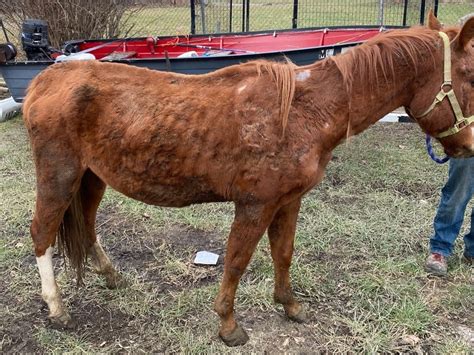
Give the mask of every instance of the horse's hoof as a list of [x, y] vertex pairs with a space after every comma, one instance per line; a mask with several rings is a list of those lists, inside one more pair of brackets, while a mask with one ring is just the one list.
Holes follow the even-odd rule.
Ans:
[[287, 313], [287, 315], [289, 319], [298, 323], [305, 323], [307, 320], [307, 315], [305, 310], [301, 305], [299, 311], [293, 314]]
[[52, 328], [55, 329], [74, 329], [76, 326], [76, 322], [72, 319], [68, 313], [64, 313], [58, 316], [50, 316], [48, 317]]
[[243, 345], [250, 339], [243, 328], [238, 323], [236, 327], [229, 335], [224, 335], [220, 333], [219, 334], [220, 337], [227, 346], [232, 347]]
[[114, 274], [106, 276], [106, 287], [110, 289], [120, 289], [125, 288], [129, 285], [125, 279], [122, 275], [117, 272], [114, 273]]

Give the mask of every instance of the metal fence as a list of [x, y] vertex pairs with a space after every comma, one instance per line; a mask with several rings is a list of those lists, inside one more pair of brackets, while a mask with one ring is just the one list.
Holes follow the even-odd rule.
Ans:
[[170, 34], [206, 33], [229, 32], [241, 32], [274, 29], [300, 28], [326, 26], [373, 25], [393, 25], [408, 26], [425, 22], [429, 9], [433, 9], [442, 23], [449, 24], [456, 24], [461, 17], [469, 13], [474, 13], [474, 0], [317, 0], [159, 0], [159, 4], [150, 2], [138, 12], [136, 18], [135, 35], [140, 36]]

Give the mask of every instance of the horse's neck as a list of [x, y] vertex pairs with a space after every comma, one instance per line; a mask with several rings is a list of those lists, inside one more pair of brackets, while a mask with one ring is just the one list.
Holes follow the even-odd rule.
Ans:
[[[326, 127], [325, 131], [333, 137], [331, 141], [337, 144], [348, 136], [355, 135], [363, 131], [382, 117], [397, 108], [406, 105], [413, 94], [411, 83], [428, 74], [434, 70], [432, 53], [427, 53], [425, 59], [421, 59], [416, 68], [407, 68], [407, 62], [395, 57], [390, 62], [394, 65], [383, 73], [378, 66], [378, 73], [373, 72], [367, 77], [360, 75], [360, 68], [347, 66], [346, 73], [352, 70], [354, 74], [345, 77], [341, 70], [341, 66], [336, 64], [335, 60], [327, 60], [323, 63], [313, 65], [309, 70], [310, 75], [306, 85], [313, 85], [314, 89], [308, 95], [316, 96], [312, 101], [316, 103], [314, 114], [315, 120], [321, 120], [325, 123], [319, 126]], [[351, 60], [348, 56], [344, 55], [338, 60]], [[299, 74], [296, 78], [305, 79], [305, 74]]]

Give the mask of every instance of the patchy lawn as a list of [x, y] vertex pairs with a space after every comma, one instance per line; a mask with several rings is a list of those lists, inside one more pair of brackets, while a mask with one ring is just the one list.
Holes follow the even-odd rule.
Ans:
[[249, 344], [237, 349], [226, 348], [217, 336], [218, 318], [211, 308], [222, 272], [222, 262], [216, 267], [197, 267], [191, 263], [196, 250], [210, 250], [224, 256], [226, 239], [233, 216], [233, 206], [229, 204], [211, 204], [179, 209], [168, 209], [144, 205], [109, 190], [101, 206], [98, 219], [98, 230], [106, 250], [130, 283], [127, 289], [109, 290], [93, 272], [87, 272], [84, 287], [77, 289], [70, 273], [65, 271], [60, 257], [55, 257], [58, 280], [68, 307], [77, 322], [75, 330], [57, 331], [47, 322], [47, 309], [40, 296], [40, 283], [28, 230], [34, 204], [34, 171], [26, 134], [21, 118], [0, 124], [0, 320], [0, 352], [207, 352], [214, 353], [237, 352], [399, 352], [468, 353], [473, 351], [474, 308], [473, 270], [460, 262], [462, 242], [460, 237], [447, 278], [431, 278], [422, 270], [440, 188], [447, 173], [446, 166], [440, 167], [430, 161], [424, 151], [422, 134], [416, 126], [408, 124], [378, 124], [336, 150], [323, 183], [305, 198], [299, 219], [292, 275], [295, 291], [307, 307], [310, 321], [303, 325], [286, 321], [281, 307], [272, 302], [273, 272], [267, 239], [263, 238], [240, 285], [237, 296], [237, 317], [250, 336]]

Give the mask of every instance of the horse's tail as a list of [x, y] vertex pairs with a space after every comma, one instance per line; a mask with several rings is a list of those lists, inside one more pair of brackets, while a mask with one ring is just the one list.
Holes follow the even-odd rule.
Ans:
[[[69, 259], [69, 263], [75, 271], [77, 276], [77, 283], [82, 284], [84, 269], [87, 257], [87, 250], [90, 245], [90, 240], [88, 237], [88, 233], [85, 222], [82, 204], [81, 191], [81, 187], [74, 195], [69, 206], [64, 214], [58, 233], [58, 249], [61, 254]], [[81, 186], [85, 182], [81, 181]]]

